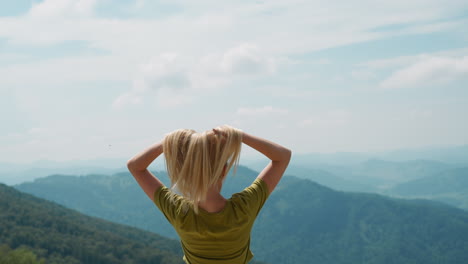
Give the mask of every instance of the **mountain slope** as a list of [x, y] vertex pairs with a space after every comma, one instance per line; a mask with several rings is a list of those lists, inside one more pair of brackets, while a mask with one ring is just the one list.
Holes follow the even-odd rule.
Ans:
[[[290, 178], [285, 178], [277, 192], [271, 196], [257, 223], [253, 236], [257, 238], [253, 246], [259, 253], [261, 259], [278, 263], [464, 263], [468, 256], [468, 213], [457, 209], [427, 201], [397, 200], [374, 194], [352, 193], [337, 192], [309, 181]], [[287, 250], [288, 254], [274, 254]]]
[[[273, 263], [440, 263], [463, 263], [468, 257], [468, 212], [429, 201], [398, 200], [374, 194], [348, 193], [335, 191], [307, 180], [290, 177], [283, 177], [283, 179], [265, 205], [254, 226], [252, 237], [252, 249], [257, 259]], [[159, 212], [155, 213], [155, 206], [147, 199], [129, 174], [124, 173], [112, 176], [67, 177], [55, 176], [16, 187], [45, 197], [46, 193], [54, 192], [58, 201], [69, 206], [79, 205], [86, 210], [101, 206], [102, 213], [122, 220], [129, 219], [155, 219], [150, 223], [146, 222], [142, 227], [160, 233], [167, 233], [167, 222]], [[253, 181], [258, 173], [241, 166], [236, 176], [227, 179], [222, 192], [227, 196], [242, 189]], [[167, 184], [167, 178], [162, 172], [158, 174]], [[73, 193], [73, 185], [79, 185]]]
[[28, 246], [38, 255], [47, 259], [49, 263], [62, 263], [66, 264], [79, 263], [91, 264], [96, 263], [102, 264], [111, 263], [181, 263], [181, 253], [179, 243], [175, 241], [144, 231], [112, 223], [102, 220], [86, 216], [74, 211], [44, 200], [25, 194], [0, 183], [0, 245], [5, 244], [12, 248], [17, 248], [21, 246]]

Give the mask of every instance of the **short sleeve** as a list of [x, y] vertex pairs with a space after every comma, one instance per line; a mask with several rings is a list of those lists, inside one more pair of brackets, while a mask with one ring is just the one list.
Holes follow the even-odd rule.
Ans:
[[244, 205], [248, 207], [247, 209], [251, 215], [257, 216], [264, 204], [268, 198], [269, 194], [268, 188], [265, 182], [261, 179], [256, 179], [250, 186], [246, 188], [241, 192], [239, 193], [239, 197], [242, 201]]
[[183, 197], [172, 192], [168, 187], [162, 186], [155, 191], [154, 196], [154, 202], [170, 223], [174, 223], [178, 211], [178, 207], [181, 206], [182, 201]]

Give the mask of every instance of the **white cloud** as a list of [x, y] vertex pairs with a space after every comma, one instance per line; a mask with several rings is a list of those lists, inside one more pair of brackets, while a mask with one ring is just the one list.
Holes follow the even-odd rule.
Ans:
[[468, 56], [458, 58], [427, 56], [419, 61], [401, 69], [396, 71], [389, 77], [380, 83], [380, 87], [385, 88], [394, 88], [415, 87], [423, 85], [428, 85], [449, 83], [449, 82], [462, 79], [468, 79]]
[[[371, 78], [381, 74], [388, 75], [377, 85], [381, 88], [387, 89], [409, 87], [414, 87], [424, 85], [435, 85], [446, 84], [454, 81], [467, 79], [467, 61], [468, 48], [461, 48], [441, 51], [430, 53], [425, 53], [375, 60], [357, 64], [357, 69], [351, 73], [353, 77], [365, 77], [367, 72]], [[360, 76], [360, 72], [363, 72], [364, 76]]]
[[151, 103], [157, 102], [159, 106], [170, 107], [180, 105], [191, 101], [188, 96], [183, 94], [188, 90], [192, 88], [192, 83], [190, 79], [189, 68], [182, 60], [178, 54], [174, 53], [164, 53], [150, 59], [149, 61], [141, 66], [133, 82], [131, 89], [117, 97], [113, 103], [113, 107], [120, 108], [130, 105], [138, 105], [144, 103], [144, 98], [150, 97]]
[[434, 113], [433, 110], [429, 109], [413, 109], [407, 114], [407, 118], [416, 120], [425, 119], [429, 119], [434, 117]]
[[270, 73], [274, 72], [276, 67], [274, 60], [265, 56], [260, 55], [260, 51], [256, 46], [249, 44], [243, 44], [238, 46], [227, 51], [223, 56], [221, 63], [221, 68], [226, 72], [235, 74], [258, 75], [256, 74]]
[[72, 16], [88, 16], [92, 14], [95, 6], [96, 6], [97, 0], [46, 0], [39, 3], [34, 4], [29, 11], [28, 15], [33, 18], [38, 19], [47, 19], [62, 18]]
[[205, 56], [192, 58], [174, 53], [164, 53], [154, 57], [147, 63], [141, 66], [136, 78], [130, 91], [123, 94], [116, 99], [113, 103], [114, 107], [120, 107], [142, 103], [141, 97], [155, 97], [160, 106], [178, 106], [192, 102], [196, 97], [215, 90], [222, 90], [235, 80], [240, 80], [243, 78], [260, 78], [265, 74], [271, 73], [277, 65], [273, 63], [274, 58], [262, 55], [258, 48], [253, 45], [243, 44], [227, 50], [226, 52], [219, 54], [212, 53]]
[[[146, 63], [141, 66], [134, 79], [133, 84], [130, 90], [117, 97], [113, 103], [113, 107], [120, 108], [130, 105], [137, 105], [149, 101], [163, 107], [173, 107], [188, 103], [192, 101], [191, 95], [189, 95], [190, 91], [194, 87], [190, 72], [190, 61], [184, 59], [176, 53], [163, 53], [158, 56], [153, 57]], [[145, 100], [142, 98], [149, 98], [149, 100]]]
[[233, 116], [232, 125], [239, 127], [246, 130], [265, 135], [270, 134], [271, 136], [271, 131], [274, 130], [274, 136], [278, 137], [282, 134], [289, 130], [287, 125], [290, 123], [290, 119], [291, 115], [289, 109], [282, 108], [269, 105], [254, 107], [239, 107], [236, 111]]
[[30, 62], [12, 64], [0, 67], [0, 86], [21, 86], [25, 87], [29, 86], [46, 85], [68, 85], [71, 83], [80, 83], [90, 81], [104, 80], [123, 81], [127, 81], [131, 79], [131, 72], [134, 71], [129, 65], [134, 65], [132, 59], [106, 55], [107, 56], [73, 56], [61, 58], [56, 58], [44, 60], [37, 60]]
[[51, 132], [48, 128], [42, 127], [35, 127], [31, 128], [28, 132], [28, 134], [32, 135], [36, 135], [40, 136], [43, 135], [47, 135]]
[[305, 128], [305, 127], [324, 130], [337, 128], [341, 127], [350, 123], [352, 115], [350, 111], [344, 110], [332, 110], [334, 111], [329, 111], [321, 113], [311, 114], [306, 118], [300, 121], [297, 125], [300, 127]]
[[[467, 6], [461, 1], [452, 1], [448, 4], [444, 1], [428, 1], [423, 4], [419, 2], [396, 1], [391, 3], [364, 1], [359, 4], [325, 1], [268, 1], [262, 2], [214, 1], [198, 1], [194, 3], [187, 1], [174, 2], [186, 13], [172, 15], [164, 18], [146, 19], [104, 19], [91, 16], [98, 0], [47, 0], [33, 6], [26, 16], [0, 19], [0, 36], [5, 37], [14, 43], [58, 43], [68, 40], [83, 40], [104, 49], [126, 54], [130, 53], [145, 54], [150, 50], [163, 52], [170, 48], [179, 52], [188, 51], [192, 54], [202, 51], [206, 54], [208, 50], [219, 50], [234, 46], [240, 41], [252, 42], [268, 54], [274, 53], [279, 54], [301, 53], [400, 34], [408, 34], [408, 30], [399, 32], [372, 32], [372, 29], [395, 23], [418, 23], [442, 19], [459, 11], [460, 7]], [[423, 32], [441, 30], [441, 27], [421, 28]], [[60, 18], [51, 24], [49, 18]], [[367, 13], [355, 20], [356, 14]], [[411, 32], [418, 32], [418, 28], [414, 27]], [[104, 4], [115, 4], [109, 0]], [[135, 3], [141, 6], [143, 1]], [[370, 14], [367, 10], [374, 10]]]
[[159, 106], [165, 108], [173, 108], [181, 106], [186, 106], [192, 103], [195, 99], [195, 95], [193, 95], [190, 91], [188, 92], [182, 92], [178, 90], [164, 89], [159, 89], [156, 93], [155, 97], [155, 101], [158, 105]]
[[178, 58], [178, 54], [172, 53], [164, 53], [159, 56], [152, 58], [149, 63], [143, 65], [142, 70], [144, 86], [134, 87], [134, 89], [145, 89], [158, 90], [163, 89], [174, 90], [180, 90], [191, 86], [188, 70], [181, 60]]
[[351, 73], [351, 77], [356, 80], [361, 81], [365, 81], [370, 80], [376, 77], [374, 72], [368, 69], [360, 69], [358, 70], [353, 70]]
[[28, 57], [27, 55], [20, 53], [0, 53], [0, 60], [1, 64], [5, 64], [6, 65], [10, 63], [16, 63], [23, 60], [27, 59]]
[[288, 113], [288, 110], [280, 108], [275, 108], [271, 106], [264, 106], [262, 107], [242, 107], [240, 108], [236, 111], [236, 115], [243, 117], [249, 117], [254, 118], [263, 116], [274, 115], [278, 114], [283, 115]]
[[357, 64], [356, 66], [369, 68], [371, 70], [381, 70], [390, 69], [388, 70], [396, 69], [408, 66], [408, 65], [417, 63], [430, 57], [441, 57], [458, 58], [468, 55], [468, 48], [462, 48], [460, 49], [456, 49], [446, 50], [430, 53], [423, 53], [412, 55], [401, 56], [390, 58], [374, 60], [361, 63]]
[[143, 101], [143, 97], [133, 92], [128, 92], [119, 96], [114, 100], [113, 105], [114, 108], [121, 108], [130, 105], [137, 105], [142, 103]]

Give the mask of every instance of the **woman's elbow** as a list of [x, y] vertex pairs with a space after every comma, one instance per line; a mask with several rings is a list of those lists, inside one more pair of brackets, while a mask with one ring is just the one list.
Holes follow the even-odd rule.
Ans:
[[136, 171], [136, 167], [135, 162], [133, 158], [132, 158], [128, 160], [127, 163], [127, 167], [130, 172]]
[[290, 149], [286, 148], [285, 149], [285, 155], [284, 153], [285, 160], [286, 162], [287, 160], [288, 164], [292, 156], [292, 151]]

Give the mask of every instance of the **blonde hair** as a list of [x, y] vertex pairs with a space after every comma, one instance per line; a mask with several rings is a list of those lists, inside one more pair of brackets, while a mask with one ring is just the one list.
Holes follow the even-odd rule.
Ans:
[[234, 172], [238, 164], [241, 150], [242, 140], [242, 131], [229, 126], [225, 125], [212, 130], [199, 133], [193, 130], [187, 129], [180, 129], [167, 134], [163, 143], [163, 150], [166, 162], [166, 166], [169, 177], [171, 181], [171, 187], [177, 188], [183, 196], [193, 202], [195, 212], [198, 213], [198, 202], [205, 200], [208, 189], [221, 181], [234, 165]]

